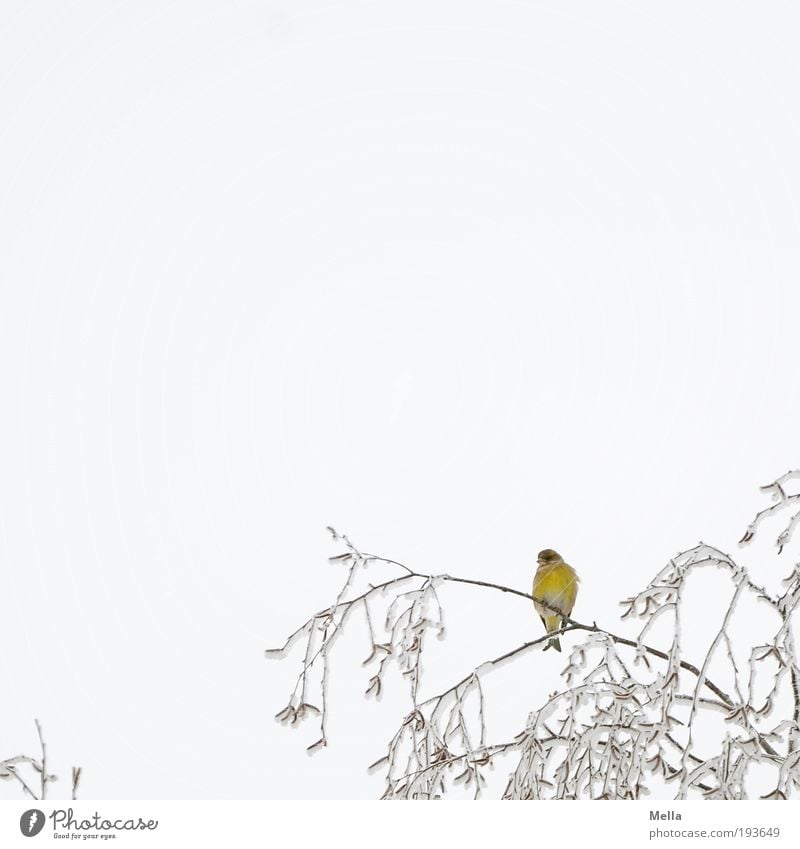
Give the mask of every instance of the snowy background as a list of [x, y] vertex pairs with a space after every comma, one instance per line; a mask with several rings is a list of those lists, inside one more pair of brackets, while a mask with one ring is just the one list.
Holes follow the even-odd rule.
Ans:
[[[557, 547], [583, 578], [575, 616], [619, 629], [617, 600], [641, 588], [672, 554], [703, 539], [728, 551], [772, 587], [791, 567], [764, 548], [737, 550], [736, 541], [763, 500], [756, 488], [798, 463], [797, 314], [800, 136], [797, 116], [799, 9], [791, 3], [405, 0], [401, 2], [1, 2], [0, 7], [0, 387], [0, 595], [1, 757], [37, 750], [34, 716], [42, 721], [63, 795], [72, 763], [83, 766], [83, 798], [371, 797], [381, 783], [364, 772], [397, 724], [400, 684], [378, 706], [362, 700], [364, 637], [355, 626], [340, 646], [327, 751], [306, 757], [314, 729], [288, 732], [273, 722], [298, 671], [295, 662], [266, 661], [262, 653], [333, 598], [341, 578], [324, 525], [333, 524], [363, 547], [411, 564], [528, 588], [539, 548]], [[448, 678], [540, 632], [540, 621], [522, 604], [449, 591], [450, 638], [437, 649]], [[519, 727], [538, 698], [558, 686], [559, 658], [551, 652], [499, 680], [498, 702]]]

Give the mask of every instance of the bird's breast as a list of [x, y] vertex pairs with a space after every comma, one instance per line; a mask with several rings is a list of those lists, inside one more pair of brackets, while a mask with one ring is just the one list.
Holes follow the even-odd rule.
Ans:
[[577, 593], [577, 576], [573, 569], [566, 564], [560, 564], [553, 567], [540, 568], [536, 573], [533, 584], [533, 596], [543, 601], [556, 605], [564, 612], [568, 614], [574, 604]]

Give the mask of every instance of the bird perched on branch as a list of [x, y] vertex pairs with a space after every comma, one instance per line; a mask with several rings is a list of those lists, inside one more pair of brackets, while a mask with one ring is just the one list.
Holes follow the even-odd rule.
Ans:
[[[570, 616], [576, 600], [579, 579], [573, 568], [553, 549], [544, 549], [538, 555], [538, 568], [534, 576], [532, 594], [536, 611], [540, 616], [548, 633], [559, 630], [563, 621], [562, 616]], [[547, 644], [544, 650], [552, 647], [561, 652], [559, 637], [553, 637]]]

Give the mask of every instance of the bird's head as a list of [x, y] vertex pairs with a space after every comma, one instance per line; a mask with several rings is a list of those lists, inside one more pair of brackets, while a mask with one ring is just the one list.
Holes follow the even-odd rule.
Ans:
[[554, 565], [562, 562], [562, 557], [554, 550], [550, 549], [546, 549], [539, 552], [538, 557], [538, 563], [540, 566], [549, 565]]

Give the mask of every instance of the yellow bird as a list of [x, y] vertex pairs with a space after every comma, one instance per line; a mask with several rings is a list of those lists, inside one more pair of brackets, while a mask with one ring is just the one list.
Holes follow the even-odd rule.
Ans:
[[[536, 611], [540, 616], [548, 633], [558, 630], [562, 624], [562, 616], [570, 616], [576, 600], [579, 579], [573, 568], [553, 549], [545, 549], [538, 554], [538, 568], [534, 576], [532, 594]], [[545, 650], [552, 647], [561, 652], [560, 640], [555, 636], [545, 645]], [[546, 602], [550, 607], [543, 606], [539, 601]]]

